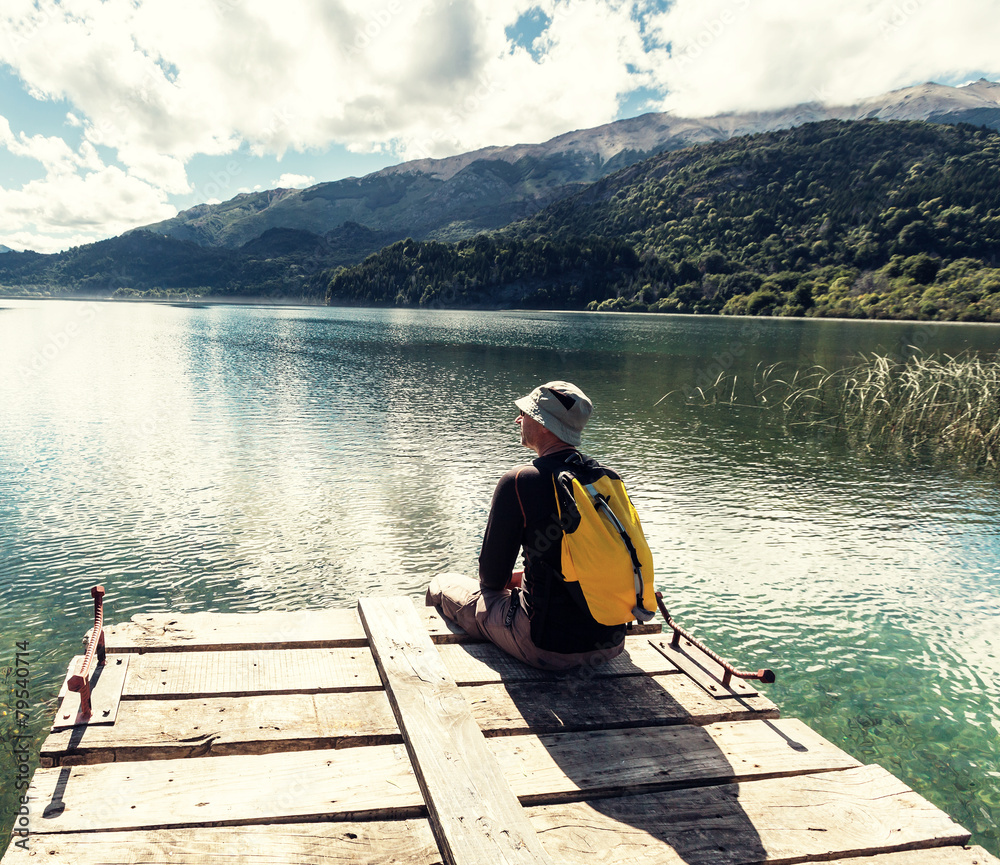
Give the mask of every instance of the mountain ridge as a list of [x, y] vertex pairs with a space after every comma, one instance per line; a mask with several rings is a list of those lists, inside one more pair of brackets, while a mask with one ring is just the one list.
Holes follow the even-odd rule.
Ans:
[[327, 302], [439, 307], [587, 308], [600, 310], [980, 321], [1000, 321], [1000, 134], [968, 125], [936, 125], [924, 121], [890, 122], [871, 120], [832, 120], [660, 154], [624, 169], [504, 230], [451, 244], [410, 240], [387, 247], [358, 265], [335, 273], [327, 291]]
[[562, 134], [542, 143], [492, 146], [445, 158], [412, 160], [365, 175], [320, 183], [305, 189], [280, 189], [241, 194], [219, 205], [202, 204], [142, 229], [213, 247], [239, 248], [272, 227], [305, 230], [320, 236], [350, 221], [379, 232], [423, 239], [456, 240], [521, 219], [619, 169], [664, 151], [832, 119], [922, 120], [941, 123], [971, 122], [1000, 129], [1000, 83], [982, 79], [959, 88], [927, 82], [843, 106], [829, 106], [815, 102], [769, 111], [724, 113], [703, 119], [652, 113]]

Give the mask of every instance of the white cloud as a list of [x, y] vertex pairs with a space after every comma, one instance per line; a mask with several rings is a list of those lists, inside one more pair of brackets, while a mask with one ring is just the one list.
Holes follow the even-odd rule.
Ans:
[[16, 251], [30, 250], [41, 253], [56, 253], [72, 247], [95, 242], [95, 236], [91, 233], [64, 233], [57, 236], [37, 232], [31, 225], [21, 230], [4, 233], [0, 232], [0, 243]]
[[[230, 154], [245, 142], [256, 157], [341, 143], [361, 152], [395, 147], [404, 155], [442, 155], [486, 145], [533, 141], [614, 119], [621, 99], [642, 85], [661, 89], [669, 109], [698, 116], [722, 110], [778, 107], [824, 95], [845, 101], [962, 69], [999, 69], [995, 51], [1000, 25], [991, 0], [674, 0], [669, 4], [643, 0], [286, 0], [278, 8], [269, 0], [63, 0], [8, 0], [0, 19], [9, 36], [0, 53], [39, 97], [68, 99], [90, 142], [112, 148], [128, 172], [175, 195], [186, 186], [183, 168], [195, 154]], [[510, 44], [505, 30], [531, 9], [550, 20], [530, 51]]]
[[40, 97], [69, 99], [91, 142], [115, 149], [122, 164], [156, 183], [148, 165], [167, 155], [183, 164], [196, 154], [227, 154], [246, 141], [256, 155], [327, 146], [332, 140], [366, 150], [396, 140], [406, 149], [431, 140], [436, 155], [484, 145], [542, 138], [614, 117], [618, 97], [636, 85], [626, 64], [642, 62], [641, 42], [631, 0], [541, 0], [538, 6], [554, 19], [540, 42], [544, 56], [537, 61], [521, 48], [512, 51], [504, 30], [533, 4], [517, 0], [375, 0], [287, 0], [277, 12], [271, 0], [69, 0], [60, 4], [45, 0], [36, 8], [25, 0], [17, 0], [0, 17], [15, 38], [0, 54]]
[[137, 225], [168, 218], [177, 212], [167, 203], [165, 192], [114, 166], [105, 166], [93, 145], [85, 141], [76, 152], [62, 138], [13, 134], [6, 118], [0, 116], [0, 147], [14, 155], [39, 161], [45, 169], [45, 177], [25, 184], [19, 189], [0, 189], [0, 243], [16, 248], [32, 248], [38, 251], [56, 251], [79, 241], [121, 232]]
[[661, 107], [681, 115], [702, 116], [730, 110], [753, 110], [779, 108], [810, 101], [845, 104], [920, 81], [952, 78], [964, 70], [1000, 73], [1000, 60], [995, 49], [1000, 39], [1000, 19], [992, 0], [812, 0], [808, 3], [777, 0], [678, 0], [665, 11], [650, 18], [650, 32], [661, 47], [669, 46], [669, 55], [654, 68], [658, 87], [668, 93]]
[[93, 146], [86, 141], [78, 152], [74, 152], [64, 139], [53, 136], [49, 137], [40, 135], [27, 136], [24, 132], [14, 135], [6, 118], [0, 116], [0, 146], [8, 150], [12, 155], [31, 159], [40, 162], [49, 176], [62, 176], [75, 174], [79, 169], [97, 169], [103, 166]]
[[29, 222], [55, 232], [112, 227], [113, 234], [138, 224], [169, 218], [177, 213], [156, 189], [128, 175], [119, 168], [112, 166], [80, 176], [50, 177], [25, 184], [20, 190], [0, 190], [0, 231], [9, 232]]
[[315, 184], [317, 180], [313, 177], [299, 174], [285, 173], [271, 183], [273, 188], [293, 188], [306, 187]]
[[[661, 108], [688, 115], [779, 107], [815, 99], [848, 102], [922, 80], [983, 72], [1000, 76], [1000, 19], [991, 0], [619, 0], [285, 0], [278, 6], [267, 0], [5, 0], [0, 17], [0, 56], [37, 99], [69, 102], [65, 123], [86, 143], [73, 147], [57, 137], [0, 131], [0, 143], [13, 154], [38, 160], [47, 175], [36, 187], [2, 193], [6, 201], [22, 202], [46, 189], [55, 202], [46, 212], [74, 223], [84, 203], [74, 197], [83, 189], [105, 188], [116, 198], [102, 235], [131, 218], [150, 221], [169, 211], [169, 196], [192, 195], [201, 200], [226, 199], [243, 179], [242, 166], [190, 182], [191, 161], [197, 156], [272, 158], [291, 150], [322, 150], [335, 142], [355, 152], [381, 152], [408, 158], [446, 155], [488, 145], [535, 141], [614, 120], [622, 100], [641, 86], [662, 95]], [[507, 30], [527, 13], [548, 23], [529, 47], [511, 44]], [[277, 185], [302, 186], [313, 178], [285, 177]]]

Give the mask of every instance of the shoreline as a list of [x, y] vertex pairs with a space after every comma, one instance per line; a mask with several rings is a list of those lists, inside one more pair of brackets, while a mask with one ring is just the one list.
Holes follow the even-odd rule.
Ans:
[[0, 293], [0, 302], [12, 300], [25, 301], [65, 301], [99, 303], [154, 304], [193, 308], [206, 308], [220, 306], [234, 306], [271, 308], [310, 308], [392, 310], [403, 310], [429, 312], [479, 312], [552, 314], [561, 313], [607, 316], [639, 316], [674, 319], [708, 319], [742, 321], [759, 320], [763, 321], [796, 322], [806, 321], [914, 325], [941, 325], [983, 327], [1000, 327], [1000, 322], [988, 322], [894, 318], [860, 318], [817, 316], [771, 316], [725, 315], [717, 313], [669, 313], [638, 310], [600, 310], [521, 307], [409, 307], [383, 305], [343, 304], [328, 304], [324, 302], [310, 302], [304, 299], [290, 300], [252, 296], [237, 296], [224, 299], [110, 297], [105, 295], [85, 295], [77, 294], [38, 296]]

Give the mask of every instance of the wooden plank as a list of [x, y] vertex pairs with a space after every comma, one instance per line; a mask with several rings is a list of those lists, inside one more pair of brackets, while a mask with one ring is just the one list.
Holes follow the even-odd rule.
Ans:
[[866, 766], [856, 769], [746, 783], [527, 808], [527, 812], [551, 857], [564, 865], [633, 862], [656, 865], [747, 865], [758, 862], [787, 863], [873, 855], [897, 850], [964, 845], [970, 834], [879, 766]]
[[[149, 652], [133, 657], [123, 693], [126, 699], [169, 698], [274, 693], [314, 693], [330, 691], [380, 689], [382, 684], [369, 648], [278, 649], [183, 652]], [[508, 655], [491, 643], [440, 645], [441, 657], [453, 678], [461, 685], [527, 681], [556, 683], [581, 673], [559, 674], [535, 669]], [[633, 675], [659, 675], [679, 672], [675, 666], [650, 646], [647, 637], [629, 637], [626, 641], [626, 653], [608, 663], [585, 671], [586, 675], [600, 678]]]
[[[41, 748], [43, 767], [115, 761], [223, 755], [395, 743], [400, 735], [383, 690], [354, 692], [124, 701], [115, 727], [51, 733]], [[778, 717], [777, 708], [763, 697], [740, 702], [715, 700], [683, 676], [671, 675], [614, 679], [584, 677], [563, 678], [542, 689], [534, 682], [483, 685], [461, 689], [486, 736], [690, 724], [702, 725], [725, 721]]]
[[721, 784], [738, 780], [784, 776], [857, 768], [861, 763], [796, 720], [776, 721], [749, 721], [700, 727], [684, 726], [493, 738], [487, 741], [522, 804], [577, 800], [599, 790], [602, 795], [620, 795], [696, 785]]
[[200, 825], [232, 825], [323, 820], [394, 819], [426, 816], [422, 798], [402, 744], [353, 749], [274, 753], [258, 755], [101, 764], [36, 770], [29, 790], [31, 834], [130, 829], [178, 828]]
[[884, 854], [871, 857], [855, 857], [831, 860], [827, 865], [1000, 865], [1000, 860], [981, 847], [945, 847], [939, 848], [906, 851]]
[[427, 820], [401, 820], [382, 822], [254, 825], [234, 827], [200, 827], [188, 829], [54, 834], [30, 838], [27, 852], [11, 845], [1, 865], [25, 865], [42, 860], [63, 865], [96, 865], [101, 862], [122, 865], [144, 865], [169, 862], [173, 865], [200, 865], [223, 862], [233, 865], [424, 865], [443, 865]]
[[[725, 865], [756, 862], [779, 863], [870, 856], [911, 848], [954, 847], [966, 843], [970, 834], [878, 766], [868, 766], [822, 774], [531, 807], [526, 811], [551, 858], [566, 865], [629, 861]], [[327, 774], [344, 777], [343, 767], [332, 762], [337, 752], [324, 754], [324, 760], [309, 764], [290, 755], [171, 762], [176, 772], [166, 777], [156, 773], [164, 764], [110, 764], [92, 769], [94, 776], [86, 784], [80, 776], [87, 769], [38, 770], [32, 796], [45, 791], [38, 776], [59, 779], [62, 793], [53, 810], [64, 809], [58, 817], [31, 814], [31, 847], [34, 852], [56, 842], [42, 836], [74, 826], [73, 833], [93, 828], [97, 813], [104, 829], [152, 820], [172, 824], [220, 822], [226, 824], [295, 822], [294, 813], [308, 813], [313, 820], [339, 819], [358, 809], [359, 815], [375, 815], [372, 800], [382, 798], [379, 810], [407, 816], [421, 798], [412, 774], [398, 774], [406, 764], [400, 753], [386, 763], [387, 748], [371, 748], [361, 781], [347, 797], [343, 785], [330, 785]], [[186, 767], [209, 765], [214, 769], [210, 774], [185, 773]], [[114, 845], [117, 832], [87, 833]], [[259, 767], [246, 775], [239, 772], [249, 760]], [[158, 776], [143, 785], [142, 769]], [[241, 838], [248, 825], [229, 830]], [[138, 802], [133, 795], [142, 791], [136, 782], [148, 788]], [[259, 768], [278, 770], [278, 775], [264, 775]], [[917, 858], [912, 865], [929, 865], [930, 860]], [[259, 831], [285, 831], [271, 824]], [[911, 865], [906, 859], [884, 865]], [[114, 779], [122, 786], [99, 786]], [[973, 865], [959, 858], [954, 865]], [[233, 799], [232, 790], [245, 791]], [[174, 782], [156, 786], [169, 777]]]
[[358, 603], [359, 612], [424, 796], [430, 821], [445, 861], [451, 865], [482, 865], [486, 863], [546, 863], [550, 862], [491, 752], [459, 689], [449, 675], [414, 608], [406, 599], [364, 599]]
[[[42, 803], [52, 800], [54, 790], [65, 807], [52, 819], [50, 831], [79, 831], [79, 820], [93, 820], [85, 827], [126, 829], [166, 824], [186, 825], [243, 819], [347, 819], [338, 809], [356, 795], [355, 779], [346, 774], [353, 765], [353, 775], [369, 778], [376, 789], [391, 789], [394, 797], [383, 802], [387, 814], [372, 814], [376, 818], [419, 809], [423, 803], [414, 784], [400, 786], [397, 776], [401, 768], [391, 758], [402, 753], [387, 746], [372, 746], [345, 751], [315, 750], [236, 757], [218, 756], [202, 760], [166, 759], [147, 762], [119, 762], [39, 770], [34, 781]], [[776, 722], [755, 721], [701, 728], [688, 726], [489, 739], [483, 745], [492, 763], [499, 766], [513, 794], [522, 802], [551, 802], [595, 796], [619, 795], [624, 790], [653, 790], [797, 773], [829, 771], [859, 766], [858, 762], [796, 720]], [[313, 794], [277, 810], [270, 804], [253, 813], [244, 806], [244, 784], [271, 791], [270, 796], [285, 798], [285, 777], [294, 769], [301, 783], [324, 777], [324, 794], [337, 806], [327, 813], [318, 812]], [[191, 806], [191, 795], [210, 803], [201, 810]], [[331, 776], [344, 779], [343, 790], [331, 783]], [[132, 704], [159, 709], [164, 704]], [[108, 803], [108, 790], [120, 797]], [[153, 803], [140, 801], [143, 795], [151, 796]], [[277, 764], [282, 775], [270, 775]], [[454, 745], [446, 751], [454, 761]], [[108, 810], [123, 812], [106, 816]]]
[[[100, 862], [121, 865], [146, 865], [153, 862], [169, 862], [173, 865], [196, 865], [224, 861], [233, 865], [400, 865], [444, 865], [426, 820], [384, 822], [304, 824], [126, 832], [99, 834], [86, 833], [40, 836], [28, 852], [10, 847], [1, 865], [28, 865], [38, 854], [62, 865], [95, 865]], [[946, 847], [830, 861], [826, 865], [997, 865], [1000, 861], [980, 847]]]
[[[402, 820], [387, 822], [254, 825], [238, 827], [197, 827], [192, 829], [53, 834], [30, 839], [28, 851], [10, 846], [0, 865], [28, 865], [41, 857], [65, 865], [97, 865], [102, 862], [129, 865], [169, 862], [173, 865], [199, 865], [223, 861], [230, 865], [400, 865], [444, 865], [427, 820]], [[943, 847], [829, 861], [826, 865], [996, 865], [1000, 861], [980, 847]], [[566, 863], [594, 861], [579, 855]]]
[[[234, 649], [362, 647], [368, 643], [365, 633], [355, 609], [334, 609], [328, 610], [268, 611], [253, 613], [170, 613], [136, 614], [130, 622], [105, 627], [108, 652], [183, 651], [230, 650]], [[436, 608], [424, 606], [422, 600], [412, 599], [418, 613], [434, 643], [479, 642], [479, 637], [471, 637], [458, 626], [444, 618]], [[633, 625], [633, 635], [660, 633], [660, 624], [653, 623], [646, 625]]]
[[328, 610], [271, 611], [252, 613], [159, 613], [134, 615], [131, 621], [104, 628], [108, 652], [178, 651], [182, 652], [233, 649], [348, 647], [360, 647], [366, 644], [364, 633], [354, 609], [334, 609]]
[[68, 681], [79, 669], [84, 659], [82, 655], [73, 658], [69, 665], [66, 678], [59, 693], [60, 704], [51, 729], [56, 730], [82, 726], [113, 725], [116, 721], [129, 662], [129, 657], [108, 657], [105, 666], [96, 666], [91, 670], [90, 681], [91, 714], [88, 718], [81, 713], [81, 693], [68, 690]]
[[371, 652], [366, 648], [338, 648], [240, 650], [187, 652], [151, 652], [133, 657], [124, 690], [125, 699], [170, 698], [260, 694], [314, 693], [381, 689], [382, 685]]
[[671, 634], [660, 637], [649, 638], [650, 644], [706, 690], [715, 697], [721, 699], [736, 697], [752, 697], [757, 695], [758, 691], [750, 682], [732, 677], [728, 686], [723, 684], [723, 680], [725, 672], [719, 664], [687, 639], [681, 638], [678, 648], [671, 646]]
[[123, 702], [116, 726], [52, 732], [41, 747], [41, 765], [47, 769], [55, 766], [264, 753], [293, 750], [334, 749], [403, 742], [385, 694], [381, 691], [369, 692], [275, 695], [154, 701], [140, 700]]
[[761, 697], [722, 701], [715, 700], [685, 676], [673, 675], [603, 679], [583, 675], [567, 678], [544, 689], [530, 682], [467, 687], [461, 690], [482, 730], [487, 736], [507, 735], [528, 730], [535, 733], [679, 724], [705, 725], [719, 722], [779, 717], [778, 709], [769, 699]]
[[[488, 743], [521, 801], [557, 801], [564, 794], [585, 790], [614, 794], [621, 786], [659, 788], [689, 783], [721, 783], [734, 779], [831, 770], [858, 766], [858, 762], [797, 720], [770, 722], [750, 721], [701, 727], [682, 726], [491, 738]], [[202, 701], [198, 711], [206, 726], [189, 729], [180, 717], [156, 719], [164, 704], [132, 703], [125, 708], [142, 710], [146, 736], [116, 739], [112, 730], [86, 731], [69, 756], [45, 744], [42, 753], [49, 766], [92, 765], [101, 762], [169, 759], [353, 747], [400, 742], [401, 738], [384, 695], [379, 693], [381, 729], [362, 721], [341, 695], [296, 696], [283, 717], [271, 718], [269, 727], [260, 730], [262, 698], [249, 698], [240, 705], [230, 699]], [[339, 699], [342, 705], [327, 711], [336, 718], [334, 724], [318, 719], [322, 711], [308, 703]], [[172, 737], [158, 731], [172, 723], [179, 725]], [[235, 732], [230, 725], [236, 715], [240, 723]]]
[[[579, 671], [568, 673], [555, 673], [534, 668], [507, 654], [492, 643], [480, 642], [438, 646], [440, 656], [452, 678], [462, 687], [493, 683], [529, 682], [560, 682], [568, 676], [579, 675]], [[675, 665], [652, 647], [647, 636], [631, 636], [626, 638], [626, 648], [623, 654], [609, 662], [587, 670], [587, 676], [603, 678], [638, 675], [658, 675], [681, 672]]]

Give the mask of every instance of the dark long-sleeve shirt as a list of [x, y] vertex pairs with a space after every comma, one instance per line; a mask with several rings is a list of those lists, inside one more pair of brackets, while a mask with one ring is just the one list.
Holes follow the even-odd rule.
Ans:
[[574, 596], [560, 576], [562, 534], [553, 477], [565, 464], [571, 449], [535, 459], [531, 464], [515, 467], [502, 476], [495, 489], [479, 560], [479, 575], [482, 586], [498, 590], [503, 588], [509, 580], [519, 552], [524, 551], [524, 576], [521, 595], [522, 608], [530, 616], [532, 641], [540, 648], [561, 653], [584, 652], [618, 645], [624, 638], [625, 626], [603, 626], [593, 619], [580, 595]]

